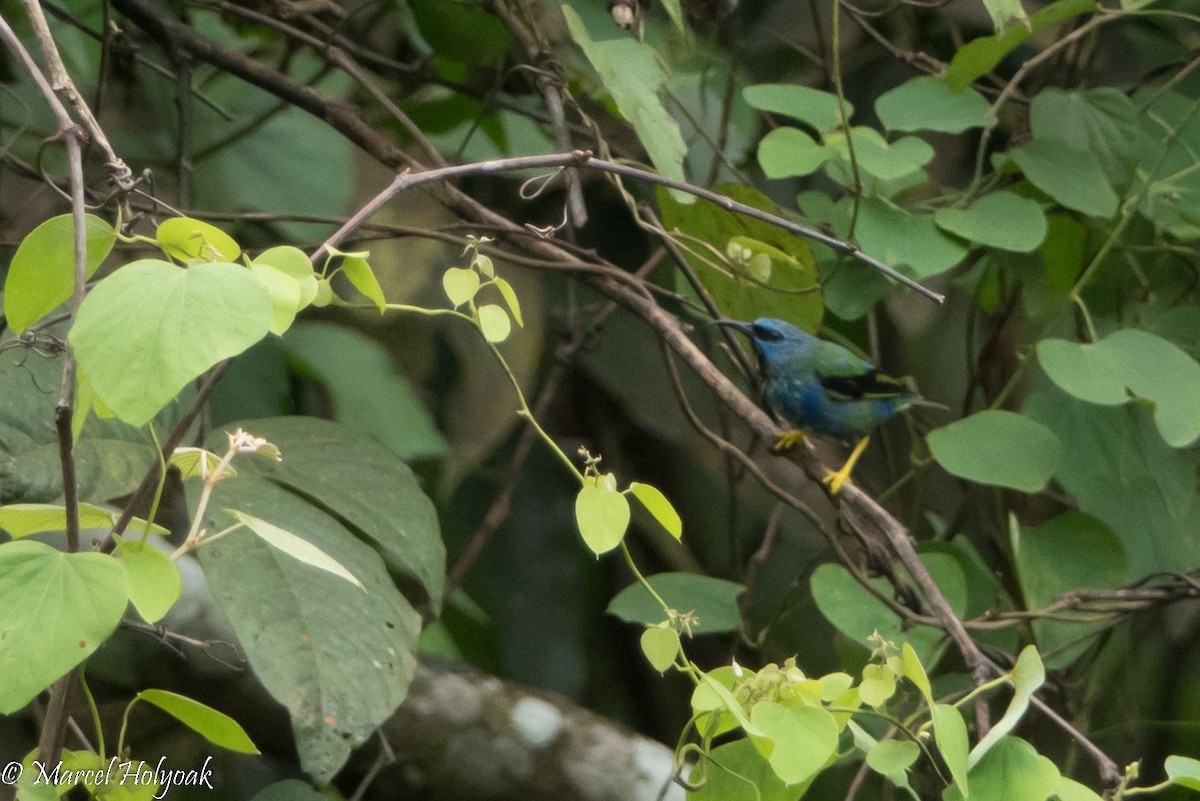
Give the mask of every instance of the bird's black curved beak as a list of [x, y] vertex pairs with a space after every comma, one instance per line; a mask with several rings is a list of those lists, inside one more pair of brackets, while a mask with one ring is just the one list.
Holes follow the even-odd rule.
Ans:
[[726, 319], [719, 319], [712, 321], [717, 325], [733, 329], [738, 331], [752, 339], [754, 338], [753, 327], [752, 323]]

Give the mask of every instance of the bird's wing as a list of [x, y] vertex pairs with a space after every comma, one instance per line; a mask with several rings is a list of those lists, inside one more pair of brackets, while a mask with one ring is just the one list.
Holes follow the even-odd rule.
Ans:
[[843, 400], [852, 400], [899, 397], [913, 395], [912, 390], [901, 382], [879, 372], [872, 364], [856, 357], [849, 351], [834, 343], [823, 342], [817, 357], [816, 374], [822, 385], [833, 398]]

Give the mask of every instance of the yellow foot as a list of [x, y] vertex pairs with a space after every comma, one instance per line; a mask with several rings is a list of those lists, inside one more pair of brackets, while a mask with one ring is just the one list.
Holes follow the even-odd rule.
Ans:
[[850, 482], [850, 471], [844, 467], [840, 470], [829, 474], [822, 479], [823, 483], [829, 485], [829, 490], [831, 495], [835, 495], [839, 493], [842, 486]]
[[850, 476], [854, 466], [869, 442], [869, 438], [863, 437], [857, 444], [844, 465], [837, 472], [832, 472], [821, 480], [829, 486], [831, 495], [837, 495], [844, 484], [849, 483]]
[[780, 435], [774, 447], [774, 452], [778, 454], [785, 453], [804, 439], [805, 435], [802, 430], [796, 429]]

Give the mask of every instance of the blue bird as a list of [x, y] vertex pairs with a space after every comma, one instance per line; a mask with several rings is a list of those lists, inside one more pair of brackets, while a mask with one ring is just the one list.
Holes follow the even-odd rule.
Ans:
[[803, 438], [805, 431], [837, 439], [847, 444], [857, 442], [843, 467], [824, 478], [834, 495], [849, 479], [852, 469], [869, 441], [869, 434], [887, 419], [918, 402], [919, 396], [902, 383], [878, 372], [874, 366], [840, 345], [822, 340], [781, 319], [761, 318], [751, 323], [729, 320], [716, 320], [717, 324], [739, 331], [749, 338], [758, 355], [765, 400], [771, 409], [797, 429], [781, 436], [776, 451], [786, 450]]

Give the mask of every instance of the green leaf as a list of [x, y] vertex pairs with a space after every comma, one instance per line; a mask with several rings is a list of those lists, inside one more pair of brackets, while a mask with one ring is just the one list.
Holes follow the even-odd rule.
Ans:
[[[713, 634], [738, 630], [741, 624], [741, 617], [736, 600], [746, 590], [743, 585], [723, 579], [688, 573], [661, 573], [649, 577], [648, 581], [655, 591], [671, 608], [682, 613], [692, 613], [699, 621], [691, 628], [694, 634]], [[640, 583], [635, 582], [616, 595], [609, 604], [607, 612], [627, 622], [653, 625], [663, 619], [663, 608]]]
[[167, 219], [157, 227], [155, 234], [156, 240], [166, 255], [186, 264], [196, 259], [202, 262], [235, 262], [241, 254], [241, 249], [231, 237], [220, 229], [206, 222], [185, 217]]
[[955, 134], [985, 125], [989, 104], [983, 96], [970, 87], [957, 92], [950, 88], [944, 76], [929, 75], [913, 78], [881, 95], [876, 101], [875, 110], [882, 124], [890, 131], [912, 131], [927, 130]]
[[[1006, 737], [998, 742], [983, 760], [973, 768], [969, 776], [970, 801], [1044, 801], [1055, 791], [1060, 779], [1059, 771], [1050, 760], [1039, 754], [1029, 743], [1014, 737]], [[945, 801], [954, 801], [965, 796], [955, 792], [960, 787], [954, 787], [944, 797]]]
[[1139, 117], [1143, 114], [1125, 93], [1114, 87], [1067, 91], [1051, 87], [1037, 93], [1030, 104], [1030, 127], [1034, 140], [1056, 139], [1092, 153], [1098, 160], [1109, 182], [1115, 186], [1125, 186], [1132, 177], [1142, 133]]
[[663, 672], [671, 667], [679, 653], [680, 645], [679, 633], [672, 627], [653, 626], [647, 628], [643, 633], [640, 640], [641, 649], [652, 667], [659, 672]]
[[227, 509], [229, 513], [265, 542], [296, 560], [332, 574], [352, 584], [365, 592], [365, 588], [361, 582], [335, 559], [304, 539], [275, 525], [240, 511]]
[[25, 540], [0, 544], [0, 651], [0, 674], [6, 678], [0, 684], [0, 714], [10, 714], [20, 709], [60, 677], [91, 655], [115, 630], [128, 603], [127, 575], [114, 557], [94, 552], [62, 553], [41, 542]]
[[1055, 479], [1075, 499], [1079, 510], [1102, 521], [1119, 537], [1128, 561], [1131, 580], [1159, 571], [1186, 571], [1200, 562], [1200, 506], [1196, 501], [1196, 468], [1191, 454], [1168, 447], [1155, 425], [1150, 412], [1139, 403], [1117, 408], [1089, 405], [1053, 388], [1032, 392], [1023, 405], [1023, 412], [1055, 431], [1064, 444], [1064, 459]]
[[915, 651], [909, 643], [902, 643], [901, 662], [903, 671], [902, 675], [907, 678], [915, 685], [925, 698], [927, 703], [932, 707], [933, 701], [932, 688], [924, 667]]
[[[1128, 584], [1131, 578], [1125, 551], [1120, 539], [1105, 525], [1094, 518], [1076, 511], [1068, 511], [1033, 527], [1020, 526], [1013, 532], [1011, 548], [1024, 599], [1030, 610], [1043, 609], [1062, 594], [1084, 588], [1116, 588]], [[1032, 624], [1037, 643], [1043, 653], [1052, 654], [1051, 665], [1065, 668], [1093, 644], [1086, 635], [1096, 630], [1086, 614], [1081, 614], [1078, 624], [1062, 619], [1061, 613], [1057, 619], [1034, 620]]]
[[302, 287], [293, 277], [269, 264], [261, 263], [252, 263], [250, 269], [253, 275], [262, 282], [269, 295], [272, 312], [271, 333], [281, 335], [289, 329], [297, 313], [302, 307]]
[[956, 707], [946, 704], [935, 704], [931, 709], [931, 717], [934, 727], [935, 738], [939, 751], [948, 767], [962, 798], [966, 799], [969, 795], [968, 770], [968, 756], [969, 750], [967, 728], [961, 714]]
[[973, 768], [1014, 729], [1027, 710], [1033, 694], [1045, 681], [1045, 670], [1035, 646], [1029, 645], [1022, 650], [1010, 675], [1014, 686], [1014, 694], [1004, 714], [977, 743], [968, 756], [968, 767]]
[[[850, 140], [853, 144], [855, 161], [861, 171], [882, 181], [893, 181], [909, 176], [931, 161], [934, 156], [933, 148], [922, 139], [915, 137], [905, 137], [890, 143], [876, 130], [866, 127], [853, 127], [850, 133]], [[826, 168], [831, 176], [847, 185], [853, 185], [852, 166], [846, 135], [840, 130], [827, 133], [825, 137], [825, 145], [830, 158], [835, 157], [839, 160]]]
[[258, 255], [251, 263], [252, 267], [256, 265], [268, 265], [294, 279], [300, 288], [300, 300], [298, 306], [301, 310], [313, 302], [318, 292], [318, 278], [314, 272], [309, 257], [297, 247], [286, 245], [271, 248]]
[[495, 285], [500, 292], [514, 319], [520, 327], [524, 326], [520, 305], [515, 291], [509, 282], [504, 279], [496, 276], [494, 280]]
[[[667, 78], [661, 61], [652, 47], [622, 33], [613, 26], [602, 32], [590, 31], [571, 4], [563, 2], [562, 11], [571, 35], [600, 76], [621, 115], [631, 124], [654, 165], [665, 177], [684, 180], [683, 163], [687, 148], [678, 126], [662, 104], [659, 93]], [[679, 202], [692, 203], [692, 197], [681, 197]]]
[[443, 288], [452, 305], [456, 308], [468, 302], [474, 297], [480, 286], [480, 274], [474, 270], [466, 268], [450, 267], [444, 273], [442, 279]]
[[1019, 0], [983, 0], [986, 9], [991, 17], [997, 33], [1003, 35], [1005, 31], [1016, 24], [1029, 27], [1029, 19]]
[[385, 312], [387, 303], [382, 289], [370, 265], [364, 257], [355, 255], [346, 255], [339, 267], [352, 285], [378, 308], [381, 314]]
[[[1055, 791], [1059, 801], [1102, 801], [1101, 797], [1083, 784], [1061, 775]], [[1200, 789], [1198, 785], [1195, 789]]]
[[1066, 392], [1089, 402], [1110, 405], [1127, 402], [1129, 393], [1153, 402], [1155, 422], [1165, 441], [1173, 447], [1185, 447], [1200, 437], [1200, 409], [1194, 401], [1200, 394], [1200, 364], [1174, 344], [1146, 331], [1122, 328], [1095, 344], [1079, 344], [1058, 340], [1042, 340], [1038, 346], [1039, 360], [1048, 376]]
[[[66, 510], [64, 506], [56, 504], [10, 504], [0, 508], [0, 529], [6, 530], [11, 537], [18, 538], [45, 532], [61, 532], [66, 530]], [[78, 509], [80, 529], [84, 530], [91, 529], [110, 529], [114, 522], [114, 513], [110, 510], [81, 502]]]
[[575, 513], [576, 521], [585, 544], [597, 555], [608, 552], [620, 544], [624, 536], [630, 520], [630, 510], [628, 502], [624, 495], [616, 491], [589, 483], [580, 490], [575, 503]]
[[879, 707], [886, 703], [894, 694], [896, 689], [895, 676], [892, 670], [887, 665], [873, 664], [868, 664], [863, 669], [862, 679], [859, 686], [859, 695], [864, 702], [874, 707]]
[[809, 780], [823, 768], [836, 749], [838, 738], [838, 727], [832, 715], [822, 707], [808, 706], [789, 708], [769, 700], [761, 700], [751, 708], [751, 722], [762, 732], [762, 736], [752, 736], [752, 742], [784, 783], [794, 785]]
[[819, 144], [806, 133], [796, 128], [784, 126], [772, 130], [759, 142], [757, 156], [760, 165], [767, 178], [776, 179], [808, 175], [814, 172], [822, 166], [830, 154], [824, 146]]
[[147, 689], [138, 693], [135, 698], [155, 706], [173, 717], [214, 745], [239, 753], [252, 754], [260, 753], [241, 726], [232, 718], [198, 701], [176, 693], [158, 689]]
[[927, 441], [934, 459], [951, 474], [974, 482], [1005, 487], [1031, 493], [1040, 492], [1058, 469], [1062, 456], [1062, 444], [1051, 430], [1029, 418], [1004, 410], [986, 410], [929, 433]]
[[932, 215], [914, 215], [880, 198], [867, 197], [860, 205], [856, 236], [863, 251], [893, 267], [908, 266], [919, 280], [943, 273], [957, 265], [967, 254], [968, 248], [959, 241], [938, 230]]
[[[245, 483], [258, 475], [302, 498], [319, 499], [319, 506], [305, 506], [318, 521], [331, 514], [343, 525], [377, 549], [391, 571], [406, 575], [406, 592], [414, 579], [426, 596], [418, 601], [440, 609], [445, 573], [445, 550], [434, 506], [422, 490], [411, 469], [383, 446], [338, 424], [313, 418], [286, 417], [232, 422], [224, 428], [240, 428], [267, 439], [281, 450], [282, 461], [259, 459], [238, 460], [242, 475], [235, 481], [222, 482], [220, 486]], [[338, 554], [339, 560], [371, 590], [367, 577], [347, 561], [339, 546], [325, 551]], [[207, 444], [215, 450], [227, 447], [224, 432], [214, 432]], [[304, 537], [305, 531], [290, 524], [285, 517], [271, 514], [269, 519]], [[298, 564], [288, 568], [288, 575], [313, 576], [312, 571]], [[265, 518], [252, 505], [228, 505]]]
[[[320, 506], [249, 473], [251, 463], [265, 460], [248, 460], [239, 479], [219, 483], [213, 491], [211, 506], [214, 530], [237, 521], [222, 509], [235, 508], [276, 523], [326, 553], [336, 553], [340, 563], [366, 587], [366, 593], [341, 578], [295, 560], [248, 531], [238, 530], [196, 551], [211, 589], [230, 621], [256, 679], [288, 709], [302, 768], [318, 782], [329, 782], [346, 761], [352, 749], [364, 742], [403, 700], [414, 672], [420, 617], [401, 594], [379, 554], [342, 524], [343, 498], [324, 494], [310, 479], [308, 496], [322, 499]], [[361, 459], [344, 462], [345, 483], [381, 484], [368, 448]], [[338, 482], [318, 460], [303, 465], [304, 453], [281, 443], [285, 460], [298, 460], [293, 472], [319, 475], [332, 484]], [[393, 527], [412, 526], [383, 493], [370, 493], [369, 486], [360, 488], [367, 502], [376, 501], [383, 515], [391, 505]], [[194, 481], [188, 489], [199, 492]]]
[[1200, 760], [1184, 756], [1174, 755], [1167, 757], [1164, 763], [1164, 769], [1171, 783], [1196, 791], [1200, 791]]
[[246, 269], [229, 263], [199, 263], [183, 269], [161, 260], [148, 259], [129, 263], [101, 281], [84, 300], [69, 336], [80, 366], [101, 400], [122, 420], [137, 427], [146, 423], [188, 384], [222, 359], [237, 355], [266, 335], [272, 323], [272, 308], [266, 288]]
[[954, 91], [962, 91], [977, 79], [991, 71], [1005, 56], [1027, 40], [1031, 34], [1075, 16], [1096, 10], [1097, 0], [1059, 0], [1030, 16], [1028, 29], [1024, 25], [1010, 27], [1001, 34], [978, 38], [958, 49], [947, 70], [947, 84]]
[[1035, 139], [1023, 147], [1010, 151], [1008, 155], [1033, 185], [1067, 208], [1095, 217], [1110, 218], [1116, 214], [1119, 199], [1106, 177], [1097, 158], [1092, 153], [1057, 139]]
[[[724, 315], [736, 319], [754, 319], [761, 316], [780, 317], [809, 332], [818, 329], [824, 310], [818, 277], [811, 251], [803, 239], [786, 233], [772, 225], [727, 211], [714, 204], [698, 203], [687, 206], [675, 202], [669, 193], [660, 190], [656, 195], [666, 230], [678, 230], [722, 252], [734, 238], [741, 237], [768, 246], [781, 255], [773, 262], [770, 280], [764, 285], [726, 266], [715, 266], [711, 258], [686, 253], [685, 258]], [[738, 201], [762, 210], [779, 213], [777, 205], [758, 190], [740, 185], [719, 185], [714, 189]], [[681, 274], [676, 274], [676, 289], [690, 298], [695, 292]]]
[[937, 210], [934, 215], [935, 223], [943, 230], [984, 246], [1016, 252], [1033, 252], [1043, 243], [1048, 229], [1046, 217], [1037, 202], [1006, 191], [988, 193], [977, 200], [971, 208], [945, 208]]
[[[751, 107], [765, 112], [781, 114], [809, 124], [819, 132], [825, 132], [838, 128], [842, 123], [837, 95], [797, 84], [759, 84], [745, 87], [742, 93], [745, 100]], [[847, 101], [846, 112], [848, 117], [853, 116], [853, 106]]]
[[124, 567], [128, 577], [129, 599], [142, 618], [149, 623], [157, 623], [182, 596], [183, 583], [178, 568], [168, 556], [148, 542], [127, 539], [122, 542], [119, 552], [119, 562]]
[[497, 304], [486, 304], [479, 307], [477, 311], [479, 325], [485, 340], [491, 343], [499, 343], [505, 341], [511, 333], [511, 320], [507, 312]]
[[[930, 659], [941, 637], [935, 629], [925, 626], [908, 626], [881, 601], [861, 586], [850, 572], [840, 564], [824, 563], [814, 571], [810, 579], [810, 590], [818, 609], [839, 631], [868, 649], [873, 648], [872, 635], [876, 633], [897, 644], [908, 642], [923, 659]], [[965, 607], [966, 595], [965, 579], [955, 559], [939, 554], [922, 555], [927, 567], [936, 569], [939, 575], [934, 578], [952, 606], [960, 615]], [[872, 582], [882, 593], [893, 591], [886, 579], [876, 579]]]
[[[19, 334], [72, 296], [74, 288], [74, 229], [72, 216], [68, 214], [53, 217], [40, 224], [22, 240], [8, 267], [3, 296], [4, 312], [8, 325]], [[116, 231], [102, 218], [85, 214], [86, 264], [85, 275], [89, 280], [111, 251], [116, 239]]]
[[701, 787], [687, 795], [688, 801], [796, 801], [803, 788], [790, 787], [784, 784], [766, 760], [762, 757], [749, 740], [743, 738], [714, 748], [710, 753], [710, 758], [699, 761], [689, 780], [698, 783], [702, 780]]
[[914, 742], [907, 740], [881, 740], [866, 753], [866, 764], [873, 770], [883, 775], [888, 776], [905, 771], [920, 757], [920, 747]]
[[649, 512], [660, 525], [677, 540], [681, 539], [682, 533], [682, 522], [680, 516], [662, 492], [650, 485], [633, 481], [629, 487], [630, 491]]
[[329, 322], [302, 322], [292, 327], [283, 340], [284, 349], [296, 367], [320, 381], [331, 396], [334, 418], [349, 429], [366, 435], [385, 446], [402, 459], [438, 458], [446, 452], [446, 443], [417, 392], [407, 377], [398, 371], [392, 355], [373, 339], [346, 327]]

